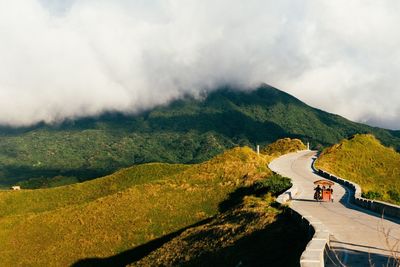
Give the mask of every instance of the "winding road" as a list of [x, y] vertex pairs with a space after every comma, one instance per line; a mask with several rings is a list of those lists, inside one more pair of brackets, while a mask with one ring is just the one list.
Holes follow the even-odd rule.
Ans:
[[392, 220], [382, 219], [380, 215], [361, 208], [350, 203], [349, 198], [350, 191], [342, 185], [336, 184], [333, 188], [334, 202], [317, 202], [313, 200], [314, 190], [314, 186], [313, 182], [322, 178], [313, 172], [312, 167], [312, 163], [316, 156], [316, 151], [300, 151], [302, 152], [293, 153], [282, 156], [272, 161], [269, 167], [275, 172], [292, 179], [292, 183], [298, 190], [297, 194], [292, 199], [289, 203], [290, 207], [304, 216], [310, 215], [323, 223], [328, 230], [331, 236], [330, 241], [330, 245], [332, 253], [328, 254], [325, 261], [327, 266], [392, 266], [393, 262], [393, 253], [400, 257], [400, 220]]

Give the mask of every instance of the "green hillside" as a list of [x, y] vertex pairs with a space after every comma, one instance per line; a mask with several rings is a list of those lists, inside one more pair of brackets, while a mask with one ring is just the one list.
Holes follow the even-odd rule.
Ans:
[[148, 162], [184, 163], [195, 163], [202, 162], [232, 147], [245, 145], [253, 147], [257, 144], [264, 146], [279, 138], [290, 137], [310, 142], [312, 147], [331, 145], [342, 139], [357, 133], [373, 133], [386, 145], [400, 149], [400, 137], [398, 132], [375, 128], [349, 121], [343, 118], [308, 106], [292, 96], [267, 85], [263, 85], [259, 89], [249, 92], [221, 89], [209, 94], [201, 99], [185, 98], [137, 115], [105, 114], [96, 118], [87, 118], [66, 122], [56, 125], [41, 124], [27, 128], [18, 128], [0, 127], [0, 185], [8, 186], [23, 180], [22, 187], [35, 188], [68, 184], [109, 174], [120, 168]]
[[364, 197], [377, 199], [397, 204], [400, 204], [400, 154], [396, 152], [393, 148], [385, 147], [372, 135], [356, 135], [349, 139], [343, 140], [339, 143], [323, 151], [316, 163], [316, 167], [327, 171], [349, 180], [356, 182], [362, 187]]
[[[235, 148], [201, 164], [190, 165], [148, 164], [132, 167], [102, 178], [77, 184], [47, 189], [12, 191], [0, 191], [0, 242], [2, 248], [0, 252], [0, 262], [5, 266], [67, 266], [82, 259], [96, 257], [111, 257], [129, 250], [203, 220], [241, 204], [247, 194], [254, 192], [265, 198], [262, 210], [269, 219], [262, 222], [264, 226], [279, 220], [282, 209], [269, 207], [273, 198], [291, 184], [287, 179], [273, 175], [266, 166], [272, 157], [265, 155], [258, 155], [249, 148]], [[279, 226], [272, 235], [277, 237], [278, 232]], [[247, 233], [256, 233], [255, 227], [252, 232], [250, 228]], [[302, 250], [298, 248], [296, 255]]]

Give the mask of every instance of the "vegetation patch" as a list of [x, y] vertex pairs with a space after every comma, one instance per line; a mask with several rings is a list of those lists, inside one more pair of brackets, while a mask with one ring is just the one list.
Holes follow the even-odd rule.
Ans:
[[393, 148], [383, 146], [373, 135], [368, 134], [366, 135], [356, 135], [348, 139], [342, 141], [338, 144], [324, 150], [316, 162], [316, 167], [327, 171], [349, 180], [353, 181], [361, 186], [364, 197], [368, 198], [381, 200], [396, 204], [400, 204], [400, 154], [396, 152]]
[[268, 193], [272, 194], [274, 196], [278, 196], [292, 186], [292, 184], [289, 178], [283, 177], [282, 176], [278, 174], [274, 174], [266, 179], [260, 180], [256, 182], [255, 183], [253, 187], [255, 188], [254, 190], [257, 196], [258, 195]]

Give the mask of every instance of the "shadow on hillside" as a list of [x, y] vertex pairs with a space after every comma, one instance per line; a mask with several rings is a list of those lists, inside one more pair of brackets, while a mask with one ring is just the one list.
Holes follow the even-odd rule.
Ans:
[[228, 198], [221, 202], [218, 207], [219, 208], [219, 212], [224, 212], [238, 205], [243, 203], [243, 198], [248, 195], [254, 194], [255, 192], [255, 188], [253, 187], [242, 187], [238, 188], [229, 194]]
[[[222, 218], [216, 220], [210, 219], [188, 227], [173, 233], [108, 258], [93, 258], [80, 260], [71, 267], [124, 266], [141, 260], [189, 228], [207, 225], [206, 227], [188, 233], [180, 239], [173, 249], [167, 247], [165, 251], [158, 251], [162, 258], [167, 253], [171, 253], [171, 258], [160, 260], [156, 254], [146, 259], [144, 265], [156, 266], [266, 266], [266, 262], [270, 266], [298, 266], [300, 256], [309, 240], [308, 236], [298, 224], [293, 222], [288, 214], [278, 215], [275, 221], [269, 224], [262, 229], [246, 235], [248, 230], [245, 226], [256, 220], [262, 220], [257, 213], [243, 211], [239, 213], [230, 213]], [[232, 238], [232, 233], [229, 227], [223, 226], [240, 223], [242, 226], [234, 232], [238, 238], [232, 243], [218, 240]]]
[[[219, 246], [213, 249], [200, 251], [188, 261], [181, 261], [175, 262], [171, 265], [178, 266], [243, 266], [299, 266], [299, 261], [301, 254], [304, 250], [309, 239], [303, 230], [295, 223], [291, 219], [287, 214], [277, 216], [276, 221], [259, 230], [255, 231], [249, 235], [245, 235], [237, 240], [232, 244], [228, 246]], [[190, 238], [194, 240], [203, 238], [208, 235], [213, 236], [213, 230], [207, 233], [201, 232], [194, 237]], [[251, 217], [255, 215], [247, 214], [248, 221], [243, 223], [251, 223]], [[235, 223], [236, 218], [232, 218], [231, 223]]]
[[205, 224], [212, 220], [212, 218], [208, 218], [199, 222], [181, 229], [177, 231], [153, 240], [146, 243], [107, 258], [89, 258], [80, 260], [72, 265], [71, 267], [119, 267], [126, 266], [126, 265], [139, 260], [146, 256], [153, 251], [157, 249], [169, 241], [178, 236], [187, 229]]
[[202, 133], [213, 131], [231, 139], [240, 139], [243, 137], [250, 141], [250, 143], [263, 142], [272, 142], [283, 137], [298, 137], [291, 134], [287, 133], [282, 127], [272, 121], [259, 122], [239, 111], [231, 110], [220, 113], [202, 113], [194, 115], [180, 115], [168, 118], [164, 117], [154, 117], [149, 119], [149, 122], [152, 128], [156, 131], [162, 131], [166, 130], [180, 132], [196, 131]]
[[[241, 187], [240, 187], [235, 190], [236, 191], [231, 192], [225, 200], [219, 203], [219, 212], [225, 212], [234, 207], [238, 205], [242, 204], [245, 196], [253, 195], [258, 197], [268, 193], [269, 192], [271, 192], [269, 187], [267, 186], [258, 186], [257, 183], [251, 186]], [[272, 192], [272, 195], [276, 197], [288, 189], [288, 187], [285, 187], [280, 190], [276, 192]], [[274, 203], [270, 205], [274, 206], [279, 204]]]
[[317, 200], [313, 199], [311, 199], [297, 198], [293, 198], [293, 201], [300, 202], [309, 202], [322, 203], [322, 201], [320, 201], [318, 202]]
[[[158, 253], [165, 253], [156, 250], [165, 245], [166, 251], [170, 249], [166, 243], [170, 242], [174, 237], [178, 245], [174, 243], [175, 249], [171, 252], [174, 256], [166, 261], [174, 261], [171, 266], [265, 266], [265, 262], [275, 266], [298, 266], [300, 256], [310, 238], [306, 232], [285, 212], [270, 220], [260, 216], [260, 213], [250, 210], [242, 209], [242, 205], [244, 196], [265, 194], [268, 188], [264, 187], [251, 186], [239, 188], [230, 194], [228, 198], [219, 205], [220, 213], [216, 216], [189, 226], [144, 244], [107, 258], [93, 258], [83, 259], [75, 263], [71, 267], [114, 266], [124, 266], [141, 260], [150, 261], [152, 265], [164, 265], [156, 261]], [[229, 225], [241, 225], [233, 230]], [[185, 232], [190, 227], [193, 231]], [[152, 252], [156, 253], [149, 256]]]
[[[115, 171], [117, 168], [98, 169], [88, 168], [66, 169], [46, 168], [42, 168], [26, 166], [2, 166], [2, 176], [0, 179], [0, 183], [8, 186], [16, 183], [22, 181], [30, 181], [25, 178], [30, 177], [32, 182], [37, 182], [44, 181], [53, 177], [59, 176], [70, 177], [74, 177], [80, 182], [93, 179], [97, 177], [101, 177], [109, 174]], [[3, 179], [2, 177], [7, 177], [7, 179]]]
[[[203, 225], [211, 221], [214, 218], [210, 218], [184, 228], [172, 233], [159, 238], [153, 240], [145, 244], [136, 247], [113, 256], [106, 258], [93, 258], [83, 259], [79, 261], [72, 265], [72, 267], [81, 267], [124, 266], [128, 264], [139, 260], [145, 257], [153, 251], [159, 248], [163, 245], [179, 235], [186, 230], [198, 226]], [[223, 201], [219, 205], [219, 211], [224, 212], [242, 203], [245, 196], [255, 194], [257, 191], [254, 186], [251, 187], [241, 187], [230, 193], [227, 199]], [[252, 220], [248, 216], [247, 220]]]

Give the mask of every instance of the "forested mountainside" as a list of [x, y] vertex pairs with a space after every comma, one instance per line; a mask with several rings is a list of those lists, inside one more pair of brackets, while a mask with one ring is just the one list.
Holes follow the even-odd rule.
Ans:
[[65, 121], [56, 125], [41, 124], [24, 128], [0, 127], [0, 184], [4, 186], [29, 180], [25, 185], [33, 187], [53, 186], [81, 181], [104, 175], [123, 167], [150, 162], [183, 163], [196, 163], [205, 161], [227, 149], [244, 144], [254, 148], [256, 144], [265, 145], [283, 137], [298, 138], [305, 142], [310, 142], [314, 148], [333, 144], [344, 138], [359, 133], [372, 133], [384, 144], [400, 149], [400, 133], [352, 122], [344, 118], [309, 106], [292, 96], [268, 85], [262, 85], [255, 91], [241, 91], [224, 88], [212, 92], [200, 99], [187, 97], [136, 115], [126, 115], [118, 113], [109, 113], [96, 117]]

